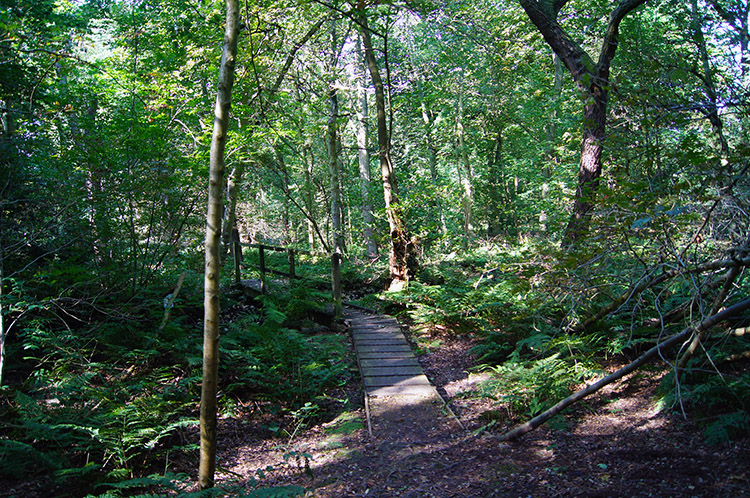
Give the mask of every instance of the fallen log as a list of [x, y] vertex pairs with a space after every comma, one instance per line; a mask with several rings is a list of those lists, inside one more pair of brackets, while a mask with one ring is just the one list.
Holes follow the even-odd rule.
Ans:
[[511, 441], [523, 435], [540, 426], [569, 406], [634, 371], [665, 350], [687, 340], [694, 333], [700, 333], [714, 326], [722, 321], [737, 315], [750, 308], [750, 297], [707, 318], [694, 327], [689, 327], [663, 341], [644, 353], [637, 359], [631, 363], [568, 397], [559, 402], [549, 409], [525, 423], [517, 426], [497, 439], [501, 441]]

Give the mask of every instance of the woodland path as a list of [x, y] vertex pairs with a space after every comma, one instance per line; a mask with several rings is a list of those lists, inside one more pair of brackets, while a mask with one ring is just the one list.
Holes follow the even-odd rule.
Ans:
[[[242, 416], [222, 419], [219, 432], [222, 479], [243, 479], [254, 483], [262, 468], [262, 486], [300, 486], [306, 490], [305, 498], [486, 498], [637, 497], [704, 498], [749, 496], [750, 439], [711, 447], [704, 442], [701, 429], [683, 421], [680, 416], [659, 410], [653, 401], [663, 370], [648, 370], [611, 384], [563, 414], [557, 427], [543, 426], [514, 442], [504, 443], [496, 439], [511, 421], [493, 417], [504, 412], [495, 399], [477, 394], [485, 374], [470, 373], [477, 361], [472, 352], [476, 340], [459, 335], [412, 329], [408, 331], [409, 341], [427, 332], [442, 343], [424, 350], [417, 362], [432, 385], [419, 383], [420, 375], [413, 367], [405, 378], [383, 385], [350, 382], [331, 391], [330, 398], [360, 399], [365, 390], [372, 418], [372, 437], [364, 424], [366, 408], [353, 402], [340, 417], [291, 432], [282, 440], [278, 431], [269, 432], [268, 426], [285, 423], [281, 416], [261, 406], [249, 405]], [[365, 342], [373, 342], [375, 331], [402, 347], [402, 328], [393, 319], [346, 309], [345, 316], [362, 356], [372, 353]], [[406, 391], [435, 389], [441, 396], [385, 392], [400, 386]], [[390, 374], [370, 377], [398, 377], [395, 366]], [[185, 472], [192, 470], [193, 459], [185, 462]], [[362, 357], [360, 361], [391, 359]], [[414, 379], [413, 386], [406, 390], [408, 379]], [[607, 370], [620, 368], [615, 362]]]

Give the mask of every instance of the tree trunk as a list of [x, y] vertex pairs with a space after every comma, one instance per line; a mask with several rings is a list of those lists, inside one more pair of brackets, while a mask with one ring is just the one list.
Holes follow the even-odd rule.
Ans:
[[[276, 160], [280, 175], [281, 189], [286, 198], [291, 198], [290, 181], [290, 177], [280, 145], [275, 146]], [[291, 227], [289, 203], [285, 203], [282, 207], [282, 232], [284, 241], [284, 245], [294, 243], [295, 239], [294, 232]]]
[[505, 201], [501, 187], [505, 182], [505, 174], [502, 161], [503, 130], [502, 124], [493, 142], [489, 152], [488, 183], [488, 199], [489, 197], [487, 235], [490, 237], [495, 237], [504, 231], [508, 235], [510, 227], [504, 227], [504, 208], [508, 207], [503, 205]]
[[618, 47], [619, 27], [622, 20], [636, 8], [643, 4], [647, 0], [620, 0], [609, 16], [607, 28], [596, 64], [592, 59], [576, 41], [556, 22], [559, 13], [569, 0], [519, 0], [529, 18], [537, 28], [553, 51], [557, 54], [568, 69], [575, 82], [584, 102], [583, 136], [579, 166], [578, 185], [570, 220], [563, 236], [562, 247], [570, 249], [577, 245], [587, 233], [589, 222], [595, 203], [595, 196], [602, 170], [602, 152], [606, 126], [607, 96], [610, 66]]
[[[363, 57], [363, 64], [358, 66], [357, 74], [358, 78], [357, 87], [359, 106], [357, 110], [356, 131], [360, 180], [360, 189], [362, 196], [362, 204], [361, 209], [363, 221], [363, 235], [366, 247], [365, 253], [368, 258], [376, 258], [378, 254], [378, 247], [373, 235], [374, 218], [372, 204], [370, 197], [371, 180], [370, 157], [367, 138], [369, 129], [368, 120], [368, 104], [366, 88], [366, 58]], [[361, 39], [357, 37], [357, 52], [362, 54], [361, 45]]]
[[315, 205], [314, 200], [315, 196], [313, 180], [313, 173], [314, 157], [311, 146], [308, 142], [305, 146], [305, 150], [309, 155], [309, 161], [305, 155], [306, 168], [305, 166], [305, 174], [304, 202], [308, 214], [307, 225], [308, 243], [311, 251], [315, 251], [316, 245], [316, 226], [314, 221], [315, 215]]
[[579, 165], [578, 182], [572, 214], [565, 231], [562, 244], [563, 247], [572, 247], [585, 236], [588, 229], [590, 218], [595, 205], [595, 198], [602, 170], [602, 159], [603, 145], [606, 123], [606, 90], [591, 87], [591, 97], [592, 101], [584, 106], [584, 115], [583, 138]]
[[460, 176], [462, 189], [462, 207], [464, 219], [464, 249], [467, 251], [472, 241], [472, 236], [473, 228], [472, 224], [473, 192], [473, 187], [472, 183], [473, 177], [469, 156], [468, 148], [465, 141], [465, 136], [463, 122], [463, 96], [459, 92], [458, 103], [458, 113], [456, 125], [459, 153], [459, 168], [463, 167], [463, 175]]
[[226, 192], [228, 204], [222, 230], [222, 245], [221, 258], [223, 262], [226, 258], [226, 255], [230, 246], [232, 229], [236, 228], [236, 213], [239, 191], [239, 184], [244, 172], [244, 161], [240, 160], [235, 164], [233, 171], [228, 178]]
[[331, 195], [331, 206], [332, 242], [333, 253], [341, 253], [344, 245], [343, 240], [341, 208], [340, 170], [339, 157], [339, 149], [337, 124], [338, 108], [338, 100], [336, 88], [332, 85], [329, 91], [329, 96], [330, 112], [328, 120], [328, 139], [327, 146], [329, 158], [329, 168]]
[[0, 387], [3, 387], [3, 374], [5, 359], [5, 353], [6, 333], [4, 319], [5, 310], [3, 305], [4, 295], [4, 257], [2, 244], [0, 244]]
[[200, 416], [200, 456], [198, 482], [201, 489], [213, 487], [216, 465], [216, 426], [218, 367], [218, 359], [220, 280], [220, 242], [223, 205], [224, 175], [225, 163], [224, 157], [229, 121], [229, 115], [236, 57], [239, 26], [239, 0], [226, 0], [226, 21], [223, 52], [221, 61], [210, 155], [209, 188], [205, 245], [204, 311], [203, 365]]
[[425, 142], [428, 154], [428, 162], [431, 180], [435, 190], [434, 200], [435, 204], [435, 209], [439, 212], [440, 220], [440, 234], [443, 235], [447, 233], [447, 225], [445, 217], [445, 213], [442, 207], [442, 197], [439, 191], [440, 187], [437, 160], [437, 154], [432, 131], [434, 121], [428, 108], [424, 100], [423, 90], [421, 81], [418, 81], [422, 100], [421, 105], [422, 119], [424, 124]]
[[391, 159], [390, 142], [386, 117], [385, 96], [384, 86], [374, 52], [366, 16], [363, 13], [360, 17], [361, 32], [368, 66], [375, 90], [375, 97], [377, 113], [377, 130], [380, 164], [383, 185], [385, 208], [389, 224], [391, 244], [389, 258], [389, 265], [391, 280], [389, 289], [396, 290], [403, 288], [414, 274], [416, 269], [416, 258], [414, 245], [404, 225], [403, 215], [397, 195], [397, 183]]

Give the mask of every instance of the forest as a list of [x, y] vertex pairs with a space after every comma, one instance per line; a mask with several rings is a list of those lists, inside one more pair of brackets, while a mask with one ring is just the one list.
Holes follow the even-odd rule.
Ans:
[[[733, 0], [0, 0], [0, 496], [48, 497], [197, 496], [297, 497], [746, 496], [750, 487], [750, 283], [744, 270], [750, 262], [750, 1]], [[396, 317], [422, 367], [460, 428], [422, 427], [413, 441], [372, 437], [346, 309]]]

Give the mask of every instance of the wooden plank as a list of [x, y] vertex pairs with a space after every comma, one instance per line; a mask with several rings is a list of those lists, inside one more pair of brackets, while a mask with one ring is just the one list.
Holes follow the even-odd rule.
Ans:
[[369, 359], [405, 359], [414, 358], [411, 352], [402, 351], [400, 352], [372, 352], [358, 353], [358, 357], [362, 360]]
[[366, 388], [373, 387], [402, 386], [425, 385], [430, 385], [430, 382], [424, 374], [414, 375], [398, 376], [394, 375], [388, 376], [375, 376], [371, 377], [367, 376], [363, 378], [364, 384]]
[[365, 321], [359, 320], [353, 325], [359, 328], [375, 328], [391, 326], [400, 328], [400, 324], [395, 320], [373, 321], [369, 320]]
[[360, 357], [360, 366], [363, 368], [380, 367], [384, 368], [389, 367], [396, 367], [415, 366], [419, 367], [419, 364], [414, 356], [405, 356], [401, 358], [364, 358]]
[[409, 345], [405, 339], [401, 338], [381, 338], [377, 339], [359, 339], [354, 342], [357, 348], [365, 346], [407, 346], [408, 348]]
[[400, 331], [394, 330], [386, 330], [382, 331], [356, 331], [352, 333], [352, 337], [371, 337], [369, 338], [378, 337], [395, 337], [404, 338], [405, 336]]
[[427, 398], [436, 397], [438, 396], [435, 388], [430, 385], [406, 385], [404, 386], [390, 386], [366, 388], [366, 392], [368, 396], [373, 397], [400, 396], [417, 396]]
[[352, 334], [353, 337], [375, 338], [380, 337], [388, 338], [390, 337], [405, 338], [405, 336], [399, 331], [390, 330], [392, 331], [369, 331], [365, 332], [359, 331], [354, 331]]
[[416, 375], [423, 374], [422, 368], [418, 365], [398, 366], [361, 366], [362, 377], [388, 376], [393, 375]]
[[357, 351], [360, 353], [379, 353], [402, 352], [407, 352], [411, 354], [411, 350], [410, 345], [407, 344], [403, 345], [383, 345], [367, 346], [365, 345], [361, 346], [357, 346]]

